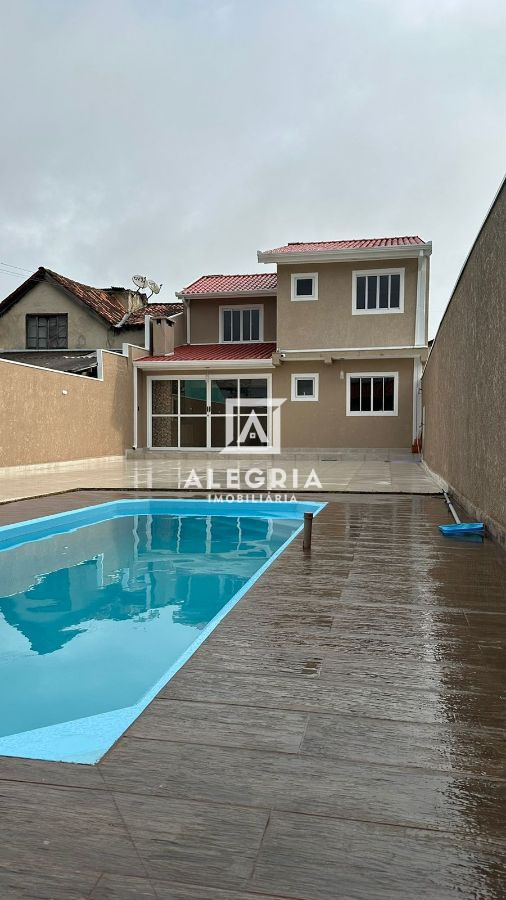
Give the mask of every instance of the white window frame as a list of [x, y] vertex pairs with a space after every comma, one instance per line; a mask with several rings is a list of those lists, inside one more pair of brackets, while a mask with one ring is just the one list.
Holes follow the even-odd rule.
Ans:
[[[242, 305], [224, 305], [219, 307], [219, 343], [233, 344], [244, 343], [261, 343], [264, 339], [264, 308], [263, 304], [246, 304]], [[259, 338], [254, 340], [224, 341], [224, 311], [240, 311], [251, 310], [259, 310]], [[241, 314], [241, 335], [243, 328], [243, 318]]]
[[[352, 315], [358, 315], [397, 314], [404, 312], [404, 292], [405, 272], [405, 268], [382, 268], [378, 269], [354, 270], [352, 273]], [[357, 277], [369, 276], [394, 275], [395, 274], [400, 276], [399, 300], [399, 308], [393, 308], [357, 309]], [[379, 293], [379, 280], [377, 283], [377, 290]], [[390, 299], [390, 282], [389, 284], [389, 301]]]
[[[319, 399], [319, 373], [298, 373], [291, 375], [291, 400], [298, 402], [317, 402]], [[312, 396], [297, 396], [297, 382], [300, 378], [306, 380], [313, 379], [314, 387], [314, 391]]]
[[[291, 301], [296, 302], [313, 301], [318, 300], [318, 273], [315, 272], [307, 273], [296, 272], [291, 274]], [[313, 282], [313, 288], [312, 295], [297, 296], [296, 291], [296, 283], [298, 279], [307, 279], [311, 278]]]
[[[174, 373], [153, 375], [146, 375], [146, 419], [147, 449], [162, 450], [178, 450], [196, 452], [203, 452], [216, 451], [218, 447], [211, 447], [211, 421], [212, 417], [211, 408], [211, 386], [213, 379], [222, 378], [245, 379], [265, 379], [267, 383], [267, 399], [272, 401], [272, 374], [261, 371], [254, 372], [245, 367], [245, 371], [218, 372], [210, 369], [206, 374], [188, 374], [178, 369]], [[207, 410], [206, 414], [195, 414], [206, 419], [206, 447], [180, 448], [180, 421], [182, 417], [192, 417], [193, 414], [166, 414], [152, 414], [152, 382], [166, 380], [179, 381], [186, 380], [201, 380], [206, 382], [206, 404]], [[152, 440], [152, 422], [153, 418], [169, 417], [171, 415], [178, 419], [178, 440], [177, 447], [153, 447]], [[268, 416], [268, 438], [270, 443], [272, 439], [271, 430], [271, 420]]]
[[[377, 371], [373, 372], [346, 372], [346, 416], [353, 417], [394, 417], [398, 416], [398, 394], [399, 372], [390, 372]], [[393, 411], [351, 411], [350, 407], [351, 395], [351, 378], [374, 378], [379, 377], [385, 378], [389, 377], [394, 379], [394, 407]], [[371, 399], [372, 397], [372, 385], [371, 387]]]

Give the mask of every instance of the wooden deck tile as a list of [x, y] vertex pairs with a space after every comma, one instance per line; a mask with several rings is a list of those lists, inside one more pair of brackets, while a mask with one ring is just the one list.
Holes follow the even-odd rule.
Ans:
[[[58, 900], [314, 900], [406, 900], [409, 896], [433, 900], [501, 900], [506, 894], [506, 765], [503, 749], [506, 736], [506, 555], [492, 542], [466, 544], [448, 541], [436, 529], [447, 513], [441, 497], [350, 496], [334, 498], [314, 522], [313, 552], [304, 554], [298, 537], [267, 571], [96, 767], [0, 758], [0, 897], [37, 897]], [[0, 506], [0, 524], [133, 495], [125, 492], [82, 491]]]
[[269, 825], [251, 884], [258, 891], [283, 891], [285, 897], [299, 897], [314, 900], [335, 900], [339, 898], [358, 900], [403, 900], [418, 898], [425, 900], [445, 900], [476, 897], [498, 900], [506, 895], [506, 860], [504, 848], [451, 835], [348, 821], [340, 821], [323, 818], [273, 813]]

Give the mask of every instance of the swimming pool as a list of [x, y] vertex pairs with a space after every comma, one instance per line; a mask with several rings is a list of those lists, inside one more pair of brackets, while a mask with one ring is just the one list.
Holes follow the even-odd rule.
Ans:
[[303, 515], [307, 510], [317, 514], [324, 504], [289, 502], [222, 502], [150, 499], [146, 500], [122, 500], [0, 528], [0, 755], [86, 763], [96, 763], [303, 527]]

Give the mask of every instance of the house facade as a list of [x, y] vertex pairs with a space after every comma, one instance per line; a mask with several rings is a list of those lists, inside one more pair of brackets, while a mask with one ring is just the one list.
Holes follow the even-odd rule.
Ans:
[[[427, 349], [430, 244], [415, 236], [364, 240], [290, 244], [258, 253], [258, 262], [275, 265], [277, 271], [250, 275], [204, 275], [175, 295], [184, 303], [185, 341], [178, 344], [174, 330], [167, 334], [162, 351], [143, 356], [135, 362], [134, 447], [151, 449], [214, 450], [242, 448], [253, 451], [272, 447], [272, 409], [279, 400], [279, 432], [281, 450], [352, 448], [417, 448], [421, 432], [420, 377]], [[258, 427], [250, 427], [253, 413]]]
[[[146, 324], [146, 315], [177, 318], [183, 307], [180, 303], [168, 304], [147, 304], [147, 298], [143, 293], [119, 287], [98, 288], [83, 284], [44, 267], [40, 268], [0, 303], [0, 351], [32, 351], [57, 352], [63, 350], [121, 349], [123, 343], [127, 342], [143, 347], [149, 347], [149, 336]], [[186, 341], [183, 316], [176, 324], [177, 343]]]

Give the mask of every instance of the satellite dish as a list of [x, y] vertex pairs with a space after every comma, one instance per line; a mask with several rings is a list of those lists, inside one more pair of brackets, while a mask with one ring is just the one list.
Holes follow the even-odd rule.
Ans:
[[133, 275], [132, 278], [133, 283], [140, 289], [141, 289], [145, 288], [148, 283], [147, 278], [146, 276], [137, 275]]
[[152, 280], [147, 280], [147, 285], [154, 294], [158, 294], [160, 292], [161, 286]]

